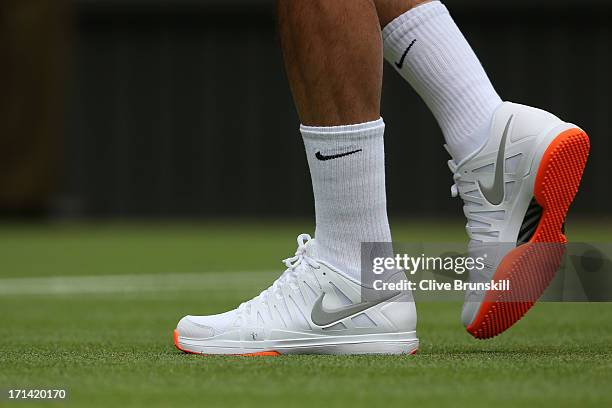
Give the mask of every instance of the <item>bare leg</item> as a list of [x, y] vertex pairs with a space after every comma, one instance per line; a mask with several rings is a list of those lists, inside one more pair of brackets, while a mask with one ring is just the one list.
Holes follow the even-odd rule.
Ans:
[[379, 20], [373, 0], [284, 0], [277, 3], [280, 36], [286, 69], [296, 106], [302, 123], [306, 125], [327, 126], [350, 124], [377, 120], [380, 116], [383, 55]]

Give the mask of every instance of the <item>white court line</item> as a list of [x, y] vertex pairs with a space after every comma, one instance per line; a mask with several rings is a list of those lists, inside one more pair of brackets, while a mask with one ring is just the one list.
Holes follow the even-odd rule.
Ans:
[[175, 291], [194, 291], [228, 289], [235, 290], [251, 290], [259, 286], [271, 284], [276, 277], [280, 276], [280, 272], [268, 272], [264, 271], [250, 272], [239, 272], [229, 271], [227, 272], [193, 273], [183, 274], [147, 274], [80, 276], [47, 277], [9, 278], [0, 279], [0, 296], [17, 295], [61, 295], [72, 294], [137, 293]]

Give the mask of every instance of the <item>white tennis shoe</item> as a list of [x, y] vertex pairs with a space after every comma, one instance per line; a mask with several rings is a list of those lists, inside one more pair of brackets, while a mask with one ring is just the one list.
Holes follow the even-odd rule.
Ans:
[[522, 317], [542, 294], [554, 276], [561, 261], [566, 241], [564, 226], [566, 215], [579, 187], [590, 149], [589, 138], [583, 130], [545, 111], [512, 103], [503, 103], [495, 113], [491, 123], [489, 139], [485, 145], [460, 163], [448, 162], [454, 177], [453, 196], [460, 195], [465, 204], [464, 212], [468, 220], [467, 231], [470, 238], [470, 254], [475, 257], [487, 254], [485, 271], [470, 271], [471, 281], [507, 280], [511, 283], [509, 292], [468, 292], [461, 317], [469, 333], [478, 338], [489, 338], [502, 333]]
[[174, 341], [177, 348], [185, 352], [203, 354], [240, 355], [319, 354], [415, 354], [419, 344], [416, 335], [416, 311], [411, 292], [397, 292], [388, 296], [383, 295], [377, 300], [362, 300], [362, 285], [325, 262], [316, 258], [314, 240], [305, 234], [298, 237], [298, 248], [295, 256], [284, 261], [288, 269], [271, 286], [256, 297], [240, 305], [237, 309], [221, 314], [209, 316], [186, 316], [179, 322], [174, 334]]

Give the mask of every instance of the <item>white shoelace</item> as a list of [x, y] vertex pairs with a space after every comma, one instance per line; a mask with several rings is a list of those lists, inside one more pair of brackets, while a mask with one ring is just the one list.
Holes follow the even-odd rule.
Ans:
[[272, 295], [280, 297], [281, 289], [283, 285], [287, 284], [297, 287], [297, 278], [300, 266], [306, 265], [316, 269], [320, 269], [320, 264], [313, 258], [307, 255], [307, 248], [308, 244], [312, 239], [309, 234], [300, 234], [297, 238], [298, 247], [294, 256], [283, 260], [287, 268], [275, 282], [268, 288], [263, 291], [256, 297], [248, 301], [241, 304], [238, 309], [239, 311], [245, 308], [250, 309], [252, 302], [257, 301], [266, 302], [267, 298]]
[[[462, 177], [461, 173], [457, 171], [459, 166], [452, 160], [448, 160], [448, 166], [452, 173], [453, 173], [453, 177], [454, 183], [451, 187], [451, 195], [453, 198], [457, 198], [461, 196], [459, 189], [459, 183]], [[471, 221], [479, 221], [472, 217], [470, 211], [466, 211], [466, 217], [468, 221], [467, 231], [470, 238], [472, 238], [471, 227], [470, 228]], [[465, 205], [467, 205], [465, 197], [461, 197]]]
[[289, 271], [289, 269], [294, 270], [303, 263], [316, 269], [320, 268], [320, 264], [314, 259], [310, 257], [306, 254], [307, 249], [307, 245], [312, 239], [309, 234], [300, 234], [297, 238], [298, 247], [296, 251], [294, 256], [283, 260], [283, 262], [287, 267]]
[[451, 161], [448, 161], [448, 166], [451, 171], [453, 174], [453, 178], [455, 183], [451, 186], [451, 196], [456, 199], [459, 195], [458, 183], [461, 177], [460, 173], [457, 173], [457, 166], [453, 160], [449, 160]]

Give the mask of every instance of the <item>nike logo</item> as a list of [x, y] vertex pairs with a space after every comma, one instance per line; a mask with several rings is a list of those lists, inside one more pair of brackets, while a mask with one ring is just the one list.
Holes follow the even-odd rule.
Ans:
[[348, 152], [339, 154], [331, 155], [327, 156], [322, 154], [320, 151], [315, 154], [316, 158], [321, 161], [326, 161], [344, 157], [347, 156], [355, 154], [362, 151], [362, 149], [358, 149], [358, 150]]
[[490, 186], [485, 186], [478, 180], [478, 185], [485, 199], [492, 205], [499, 205], [504, 201], [505, 193], [504, 172], [505, 174], [505, 151], [507, 138], [511, 124], [514, 118], [513, 114], [509, 119], [507, 123], [501, 140], [495, 165], [495, 172], [493, 184]]
[[398, 62], [395, 62], [396, 67], [399, 69], [400, 69], [403, 67], [404, 61], [408, 53], [412, 47], [413, 47], [417, 40], [415, 38], [407, 48], [403, 54]]
[[376, 301], [367, 301], [332, 310], [325, 310], [322, 305], [323, 299], [326, 293], [322, 293], [316, 301], [311, 312], [311, 321], [318, 326], [328, 326], [336, 323], [348, 317], [350, 317], [364, 311], [381, 303], [388, 301], [402, 292], [396, 292], [392, 294]]

